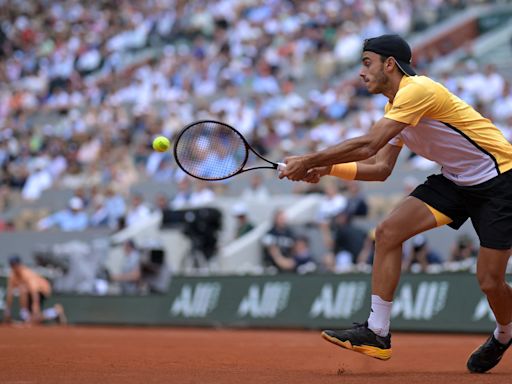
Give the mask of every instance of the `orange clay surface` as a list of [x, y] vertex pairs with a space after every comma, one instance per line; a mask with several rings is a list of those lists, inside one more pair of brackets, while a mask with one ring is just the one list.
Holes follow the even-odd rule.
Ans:
[[393, 338], [394, 356], [388, 361], [379, 361], [338, 347], [323, 340], [318, 331], [274, 330], [249, 330], [173, 328], [120, 328], [59, 326], [39, 327], [0, 326], [0, 384], [61, 383], [71, 384], [136, 383], [140, 384], [161, 383], [242, 383], [308, 383], [377, 383], [381, 384], [446, 383], [512, 383], [512, 353], [508, 353], [497, 367], [490, 373], [479, 375], [467, 373], [465, 366], [467, 355], [485, 339], [486, 335], [467, 335], [395, 334]]

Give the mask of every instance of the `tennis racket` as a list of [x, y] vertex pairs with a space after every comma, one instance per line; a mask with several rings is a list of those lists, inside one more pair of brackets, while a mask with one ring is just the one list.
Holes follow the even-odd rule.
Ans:
[[[175, 159], [178, 165], [184, 172], [193, 177], [201, 180], [214, 181], [223, 180], [244, 172], [257, 169], [269, 169], [282, 170], [287, 166], [283, 163], [276, 163], [266, 159], [252, 148], [240, 132], [229, 125], [221, 122], [210, 120], [203, 120], [192, 123], [181, 130], [175, 140], [173, 151]], [[268, 166], [253, 166], [246, 167], [248, 162], [250, 153], [269, 164]]]

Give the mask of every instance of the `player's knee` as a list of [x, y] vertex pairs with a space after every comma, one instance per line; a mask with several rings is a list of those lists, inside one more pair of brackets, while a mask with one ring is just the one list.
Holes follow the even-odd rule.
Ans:
[[378, 247], [383, 248], [393, 248], [397, 246], [401, 243], [400, 239], [398, 235], [399, 235], [395, 227], [388, 222], [389, 221], [383, 220], [377, 227], [375, 233], [375, 240]]
[[478, 271], [477, 276], [480, 288], [486, 295], [492, 295], [498, 292], [503, 289], [505, 283], [503, 278], [493, 273], [486, 272], [482, 272]]

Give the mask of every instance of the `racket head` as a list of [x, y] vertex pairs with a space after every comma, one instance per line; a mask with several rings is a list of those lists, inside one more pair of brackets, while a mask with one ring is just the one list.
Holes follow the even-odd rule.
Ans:
[[243, 171], [249, 155], [249, 147], [246, 141], [240, 133], [228, 124], [212, 120], [201, 120], [188, 125], [181, 130], [175, 140], [173, 150], [175, 160], [178, 166], [187, 174], [200, 180], [215, 181], [227, 179]]

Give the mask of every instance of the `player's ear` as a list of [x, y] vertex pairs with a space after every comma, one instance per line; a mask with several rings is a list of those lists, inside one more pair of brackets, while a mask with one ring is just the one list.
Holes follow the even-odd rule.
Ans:
[[395, 67], [397, 67], [395, 59], [392, 57], [387, 57], [384, 61], [384, 68], [386, 72], [391, 73]]

